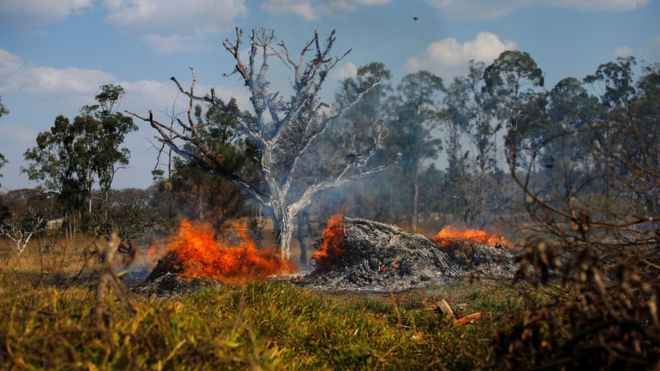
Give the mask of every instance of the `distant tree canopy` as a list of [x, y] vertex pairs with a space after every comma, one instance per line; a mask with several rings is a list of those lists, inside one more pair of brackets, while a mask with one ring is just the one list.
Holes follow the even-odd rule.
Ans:
[[[8, 109], [6, 108], [2, 102], [1, 96], [0, 98], [0, 117], [1, 117], [9, 113]], [[5, 165], [7, 161], [6, 159], [2, 153], [0, 153], [0, 168], [1, 168]], [[2, 175], [0, 172], [0, 177], [2, 177]]]
[[96, 104], [82, 107], [81, 115], [75, 117], [73, 122], [63, 116], [58, 116], [50, 130], [39, 133], [36, 139], [36, 146], [27, 150], [23, 156], [29, 165], [22, 170], [33, 180], [39, 181], [47, 190], [57, 192], [67, 212], [86, 210], [92, 212], [92, 192], [96, 180], [104, 195], [104, 208], [116, 171], [128, 164], [130, 151], [122, 145], [127, 134], [138, 129], [130, 118], [114, 110], [124, 92], [122, 86], [110, 85], [103, 85], [100, 92], [96, 97]]
[[384, 148], [397, 159], [404, 178], [409, 180], [409, 190], [411, 210], [411, 226], [413, 230], [417, 230], [418, 217], [419, 179], [420, 168], [424, 160], [437, 158], [443, 142], [431, 132], [439, 126], [438, 110], [445, 88], [441, 78], [427, 71], [421, 71], [416, 73], [407, 75], [403, 78], [389, 102], [391, 115], [391, 119], [387, 121], [388, 134], [384, 142]]
[[[3, 201], [0, 195], [0, 224], [2, 224], [10, 215], [9, 209], [4, 205]], [[4, 105], [0, 96], [0, 117], [1, 117], [9, 113], [8, 109]], [[0, 153], [0, 169], [8, 162], [2, 153]], [[0, 178], [2, 177], [2, 173], [0, 173]], [[0, 186], [1, 188], [1, 183]]]

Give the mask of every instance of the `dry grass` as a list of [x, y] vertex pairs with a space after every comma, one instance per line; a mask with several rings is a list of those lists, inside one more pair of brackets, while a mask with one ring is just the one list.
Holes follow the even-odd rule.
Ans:
[[[213, 287], [173, 299], [163, 300], [135, 295], [131, 296], [136, 312], [130, 315], [117, 303], [108, 300], [109, 321], [105, 329], [98, 327], [94, 315], [94, 275], [83, 274], [84, 279], [71, 282], [84, 263], [82, 251], [92, 240], [59, 243], [49, 253], [37, 253], [38, 240], [23, 257], [12, 256], [2, 247], [0, 272], [0, 368], [39, 369], [101, 368], [106, 369], [235, 369], [392, 368], [415, 369], [426, 368], [470, 369], [487, 366], [493, 357], [493, 340], [501, 326], [520, 314], [525, 304], [522, 297], [512, 292], [481, 285], [464, 285], [392, 296], [322, 294], [282, 283], [266, 282], [233, 287]], [[457, 327], [428, 307], [439, 298], [447, 298], [457, 312], [464, 314], [480, 310], [486, 313], [484, 320], [462, 327]]]

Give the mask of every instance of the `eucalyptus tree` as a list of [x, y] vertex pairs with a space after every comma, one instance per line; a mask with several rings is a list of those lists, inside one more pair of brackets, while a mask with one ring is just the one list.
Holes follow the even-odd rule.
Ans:
[[137, 130], [137, 126], [133, 123], [133, 118], [115, 110], [126, 90], [120, 85], [106, 84], [100, 87], [101, 92], [95, 96], [96, 104], [83, 106], [83, 115], [96, 122], [91, 133], [96, 152], [93, 156], [93, 170], [98, 178], [99, 186], [103, 195], [103, 210], [107, 218], [108, 196], [117, 171], [124, 168], [129, 164], [130, 150], [122, 146], [128, 134]]
[[[2, 102], [1, 97], [0, 98], [0, 117], [1, 117], [9, 113], [9, 112]], [[1, 152], [0, 155], [0, 168], [2, 168], [7, 162], [7, 161], [3, 154]], [[2, 177], [2, 175], [0, 172], [0, 177]]]
[[[452, 198], [460, 201], [460, 207], [465, 222], [469, 222], [482, 213], [483, 209], [492, 187], [492, 180], [498, 169], [496, 160], [497, 136], [504, 126], [495, 119], [494, 98], [487, 90], [484, 78], [485, 63], [470, 61], [468, 74], [454, 79], [447, 89], [442, 116], [447, 125], [449, 133], [446, 139], [446, 148], [448, 159], [448, 171], [449, 191], [453, 193]], [[466, 138], [468, 147], [463, 152], [461, 138]]]
[[86, 210], [88, 214], [92, 214], [92, 193], [96, 178], [106, 198], [118, 167], [128, 164], [129, 150], [121, 147], [127, 133], [136, 130], [131, 118], [113, 110], [124, 91], [121, 86], [104, 85], [96, 98], [96, 104], [84, 106], [81, 111], [81, 115], [76, 116], [72, 122], [68, 118], [61, 115], [56, 118], [52, 127], [48, 130], [37, 134], [36, 146], [28, 149], [23, 155], [29, 166], [22, 169], [30, 179], [37, 181], [48, 190], [57, 192], [68, 212]]
[[591, 148], [592, 133], [590, 129], [603, 115], [597, 97], [589, 93], [582, 83], [577, 78], [568, 77], [559, 81], [548, 94], [548, 104], [547, 113], [550, 123], [544, 134], [546, 144], [541, 157], [541, 164], [548, 175], [548, 182], [558, 198], [569, 199], [592, 181], [594, 173], [594, 160]]
[[[284, 257], [289, 257], [294, 223], [299, 212], [311, 203], [312, 197], [322, 191], [369, 175], [383, 169], [385, 165], [374, 165], [371, 160], [382, 138], [379, 119], [372, 123], [375, 129], [371, 144], [362, 153], [345, 157], [339, 165], [326, 167], [324, 177], [308, 177], [306, 172], [309, 167], [309, 154], [324, 137], [328, 128], [332, 126], [364, 96], [380, 83], [380, 79], [375, 79], [348, 101], [331, 106], [322, 102], [320, 93], [331, 71], [349, 52], [333, 57], [332, 50], [336, 39], [334, 30], [324, 42], [317, 31], [298, 53], [292, 53], [285, 43], [277, 41], [273, 32], [260, 29], [252, 31], [247, 48], [247, 58], [243, 57], [242, 31], [237, 28], [235, 40], [225, 40], [223, 45], [235, 61], [234, 74], [238, 75], [248, 90], [251, 112], [234, 114], [235, 126], [249, 143], [257, 148], [255, 158], [260, 174], [259, 180], [252, 182], [226, 166], [225, 162], [200, 134], [200, 127], [193, 117], [194, 102], [205, 102], [222, 110], [228, 110], [228, 104], [217, 96], [212, 88], [207, 95], [198, 95], [194, 71], [190, 87], [186, 90], [175, 78], [171, 78], [182, 93], [189, 98], [187, 120], [177, 120], [177, 128], [160, 121], [151, 112], [145, 116], [134, 113], [131, 115], [149, 123], [158, 132], [158, 139], [171, 148], [179, 155], [232, 182], [270, 211], [276, 228], [278, 245]], [[292, 92], [287, 96], [272, 88], [269, 74], [272, 60], [279, 60], [291, 73]]]
[[419, 202], [419, 173], [424, 160], [436, 158], [443, 142], [431, 133], [437, 126], [439, 122], [438, 107], [441, 101], [441, 97], [445, 89], [441, 78], [427, 71], [420, 71], [405, 76], [397, 87], [395, 94], [391, 100], [392, 117], [387, 121], [388, 133], [385, 142], [386, 149], [391, 153], [396, 155], [404, 176], [410, 180], [410, 195], [412, 203], [411, 224], [413, 230], [417, 230]]
[[615, 61], [601, 64], [593, 74], [586, 77], [583, 81], [592, 86], [599, 97], [604, 111], [594, 128], [594, 153], [597, 165], [603, 174], [604, 184], [603, 192], [608, 198], [624, 196], [632, 198], [628, 202], [637, 203], [643, 199], [646, 209], [642, 214], [650, 215], [653, 220], [660, 210], [657, 200], [660, 193], [658, 189], [658, 169], [660, 162], [657, 142], [660, 136], [658, 117], [660, 97], [660, 63], [645, 65], [641, 68], [642, 76], [635, 80], [635, 66], [637, 62], [634, 57], [619, 58]]
[[[374, 121], [386, 119], [387, 105], [387, 98], [391, 91], [390, 81], [391, 73], [382, 63], [372, 62], [359, 67], [355, 76], [343, 80], [335, 96], [335, 103], [340, 106], [348, 103], [355, 99], [358, 94], [366, 88], [372, 85], [375, 80], [380, 80], [379, 84], [362, 97], [351, 110], [346, 112], [334, 126], [328, 131], [329, 135], [322, 145], [329, 148], [323, 153], [324, 158], [333, 157], [332, 162], [339, 163], [345, 155], [349, 158], [363, 152], [372, 145], [374, 134]], [[388, 171], [376, 176], [359, 180], [345, 186], [344, 194], [347, 210], [351, 210], [363, 217], [372, 217], [382, 211], [386, 211], [387, 203], [381, 201], [386, 198], [389, 191], [389, 186], [383, 186], [382, 178], [391, 175]]]
[[[1, 195], [0, 198], [0, 225], [10, 216], [9, 211], [2, 201]], [[0, 117], [1, 117], [9, 113], [8, 109], [4, 106], [0, 96]], [[0, 169], [8, 162], [2, 153], [0, 153]], [[2, 173], [0, 173], [0, 178], [2, 177]]]
[[490, 65], [484, 70], [485, 90], [496, 100], [495, 107], [498, 120], [506, 128], [505, 145], [510, 154], [509, 159], [517, 158], [521, 149], [532, 149], [535, 140], [534, 136], [543, 128], [544, 110], [546, 102], [546, 94], [543, 89], [544, 83], [543, 72], [528, 53], [520, 51], [505, 51]]
[[83, 116], [79, 116], [72, 122], [67, 118], [61, 115], [56, 117], [53, 125], [49, 130], [39, 133], [36, 138], [36, 146], [25, 151], [24, 156], [29, 165], [21, 170], [26, 173], [30, 180], [38, 181], [47, 190], [57, 192], [62, 203], [66, 208], [68, 212], [83, 210], [85, 204], [90, 204], [93, 181], [93, 165], [92, 156], [94, 152], [90, 142], [91, 135], [90, 131], [94, 131], [92, 121]]

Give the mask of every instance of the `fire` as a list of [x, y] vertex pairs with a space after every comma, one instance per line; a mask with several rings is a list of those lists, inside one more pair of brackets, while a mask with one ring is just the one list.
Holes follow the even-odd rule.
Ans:
[[345, 237], [345, 232], [343, 222], [343, 213], [337, 213], [329, 218], [326, 228], [323, 233], [323, 239], [318, 249], [313, 256], [317, 270], [332, 270], [342, 258], [348, 254], [348, 251], [344, 248], [341, 245]]
[[237, 283], [261, 279], [277, 273], [289, 273], [292, 268], [291, 264], [281, 259], [275, 248], [265, 249], [258, 249], [254, 241], [250, 238], [244, 225], [237, 227], [237, 233], [241, 243], [237, 246], [230, 246], [221, 241], [215, 239], [212, 225], [207, 223], [196, 226], [189, 220], [183, 219], [180, 224], [178, 234], [172, 238], [166, 247], [168, 251], [174, 251], [183, 264], [184, 269], [180, 276], [190, 278], [212, 278], [220, 280], [226, 283]]
[[500, 247], [513, 248], [513, 244], [502, 235], [495, 233], [490, 233], [483, 230], [446, 226], [434, 236], [434, 240], [440, 247], [449, 247], [458, 242], [464, 242], [466, 241], [496, 247]]

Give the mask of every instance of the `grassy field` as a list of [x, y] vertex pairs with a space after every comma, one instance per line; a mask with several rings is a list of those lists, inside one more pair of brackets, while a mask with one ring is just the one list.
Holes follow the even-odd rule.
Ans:
[[[82, 248], [91, 242], [83, 239], [59, 245], [48, 253], [38, 254], [38, 240], [21, 258], [12, 253], [9, 245], [0, 247], [0, 328], [0, 369], [233, 369], [294, 369], [339, 368], [396, 369], [471, 369], [493, 365], [493, 341], [498, 331], [518, 317], [525, 305], [524, 299], [514, 291], [490, 285], [468, 283], [394, 295], [339, 294], [321, 293], [276, 282], [262, 282], [230, 287], [222, 286], [206, 288], [190, 294], [164, 300], [134, 294], [130, 295], [137, 313], [129, 313], [116, 303], [109, 302], [109, 323], [103, 325], [97, 322], [93, 314], [95, 303], [95, 278], [93, 266], [85, 271], [77, 281], [71, 281], [83, 265]], [[442, 298], [446, 299], [460, 315], [482, 310], [484, 319], [459, 327], [429, 307]]]

